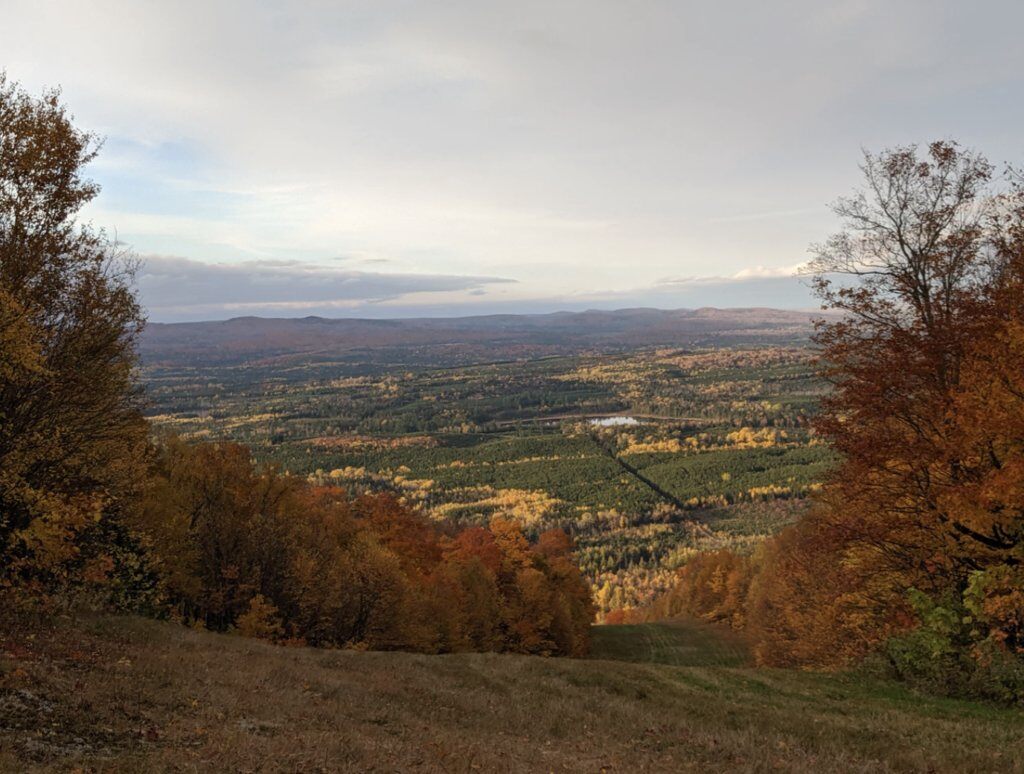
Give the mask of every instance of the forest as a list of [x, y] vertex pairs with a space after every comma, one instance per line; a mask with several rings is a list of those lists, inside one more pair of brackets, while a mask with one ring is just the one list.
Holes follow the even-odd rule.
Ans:
[[729, 545], [747, 549], [797, 516], [835, 458], [831, 450], [816, 437], [809, 421], [826, 386], [815, 374], [806, 328], [801, 331], [786, 330], [776, 344], [757, 343], [764, 333], [705, 349], [631, 347], [620, 353], [586, 354], [463, 366], [411, 367], [397, 351], [394, 363], [350, 361], [273, 369], [264, 364], [185, 365], [163, 356], [160, 363], [143, 362], [149, 418], [155, 424], [193, 440], [227, 439], [248, 445], [255, 456], [320, 486], [335, 485], [361, 492], [386, 492], [442, 520], [483, 526], [494, 516], [512, 519], [532, 536], [556, 527], [574, 536], [579, 564], [598, 593], [599, 613], [645, 604], [670, 585], [674, 572], [692, 552]]

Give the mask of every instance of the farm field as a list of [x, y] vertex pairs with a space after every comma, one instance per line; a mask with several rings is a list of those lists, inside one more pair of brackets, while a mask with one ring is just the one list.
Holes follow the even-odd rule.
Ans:
[[699, 349], [657, 347], [432, 367], [411, 365], [395, 353], [396, 364], [377, 351], [373, 360], [316, 361], [301, 365], [272, 359], [208, 365], [148, 364], [145, 374], [153, 421], [192, 439], [230, 439], [249, 445], [257, 458], [319, 483], [340, 485], [356, 491], [390, 491], [434, 515], [461, 523], [484, 523], [496, 514], [514, 518], [532, 533], [557, 526], [575, 535], [581, 565], [595, 588], [601, 612], [644, 603], [669, 584], [674, 570], [696, 552], [729, 547], [746, 551], [797, 516], [832, 461], [832, 453], [815, 439], [807, 423], [824, 388], [814, 375], [811, 354], [799, 338], [772, 345], [754, 343]]
[[914, 694], [898, 685], [866, 676], [746, 667], [742, 643], [706, 625], [681, 621], [657, 625], [595, 627], [593, 657], [584, 660], [489, 654], [423, 655], [276, 647], [252, 639], [194, 631], [178, 625], [134, 618], [99, 617], [41, 623], [0, 638], [0, 771], [94, 771], [573, 771], [1018, 772], [1024, 770], [1024, 715], [1018, 710]]

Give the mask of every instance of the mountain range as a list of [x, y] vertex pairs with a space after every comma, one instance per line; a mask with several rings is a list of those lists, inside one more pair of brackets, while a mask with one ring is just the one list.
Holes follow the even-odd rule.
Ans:
[[710, 308], [665, 310], [649, 308], [519, 315], [507, 314], [465, 317], [398, 319], [240, 317], [222, 321], [178, 323], [149, 323], [139, 345], [144, 362], [151, 365], [242, 364], [249, 362], [320, 360], [378, 351], [419, 355], [414, 359], [429, 361], [432, 355], [445, 364], [591, 352], [611, 352], [647, 346], [693, 347], [807, 341], [815, 320], [824, 313], [756, 308]]

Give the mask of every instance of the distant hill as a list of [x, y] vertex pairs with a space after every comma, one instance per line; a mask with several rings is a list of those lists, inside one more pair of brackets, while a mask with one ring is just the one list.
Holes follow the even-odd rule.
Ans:
[[356, 352], [385, 349], [418, 354], [418, 359], [448, 364], [595, 351], [612, 351], [647, 346], [707, 346], [742, 343], [777, 343], [806, 340], [811, 331], [812, 321], [823, 314], [762, 308], [720, 309], [713, 308], [666, 310], [640, 308], [609, 311], [562, 312], [542, 314], [376, 320], [310, 317], [295, 319], [241, 317], [223, 321], [165, 324], [152, 322], [146, 329], [140, 345], [145, 363], [165, 365], [210, 364], [239, 364], [253, 361], [315, 359], [349, 356]]

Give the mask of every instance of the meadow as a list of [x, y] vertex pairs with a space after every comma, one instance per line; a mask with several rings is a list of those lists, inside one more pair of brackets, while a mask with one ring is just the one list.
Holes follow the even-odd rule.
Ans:
[[480, 653], [441, 656], [281, 647], [246, 638], [193, 631], [175, 624], [127, 617], [85, 617], [5, 630], [0, 649], [0, 770], [21, 771], [416, 771], [459, 772], [481, 771], [961, 772], [1024, 771], [1024, 716], [1020, 711], [971, 702], [918, 695], [897, 684], [865, 675], [754, 668], [736, 634], [689, 621], [595, 628], [592, 658], [566, 659]]

